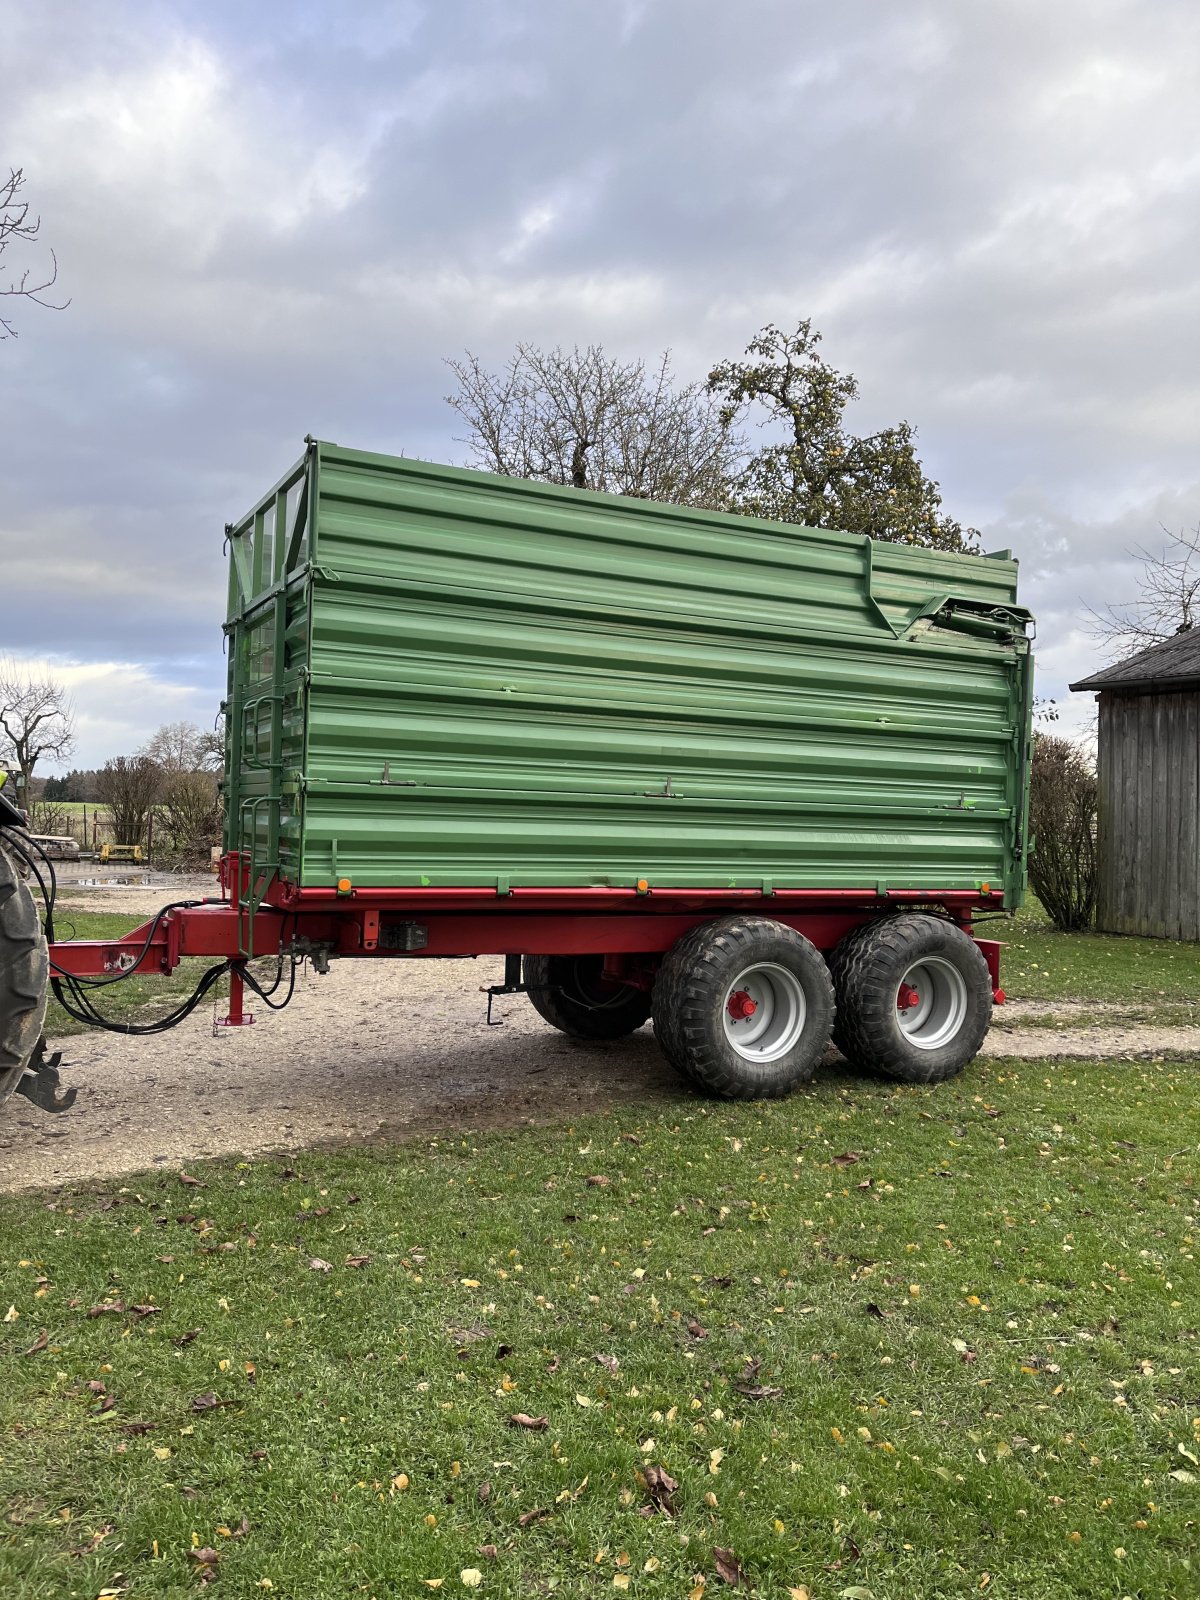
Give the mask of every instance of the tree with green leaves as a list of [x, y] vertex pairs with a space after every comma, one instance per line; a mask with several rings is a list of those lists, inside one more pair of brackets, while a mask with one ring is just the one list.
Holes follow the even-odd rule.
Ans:
[[846, 427], [845, 410], [859, 396], [858, 380], [833, 368], [817, 351], [822, 337], [805, 318], [791, 334], [769, 324], [752, 339], [742, 359], [721, 362], [709, 373], [708, 390], [721, 401], [721, 417], [729, 428], [754, 417], [778, 436], [747, 455], [730, 491], [734, 510], [774, 520], [857, 532], [878, 539], [950, 551], [971, 550], [979, 536], [944, 514], [938, 484], [927, 476], [916, 453], [916, 431], [906, 420], [868, 436], [857, 436]]

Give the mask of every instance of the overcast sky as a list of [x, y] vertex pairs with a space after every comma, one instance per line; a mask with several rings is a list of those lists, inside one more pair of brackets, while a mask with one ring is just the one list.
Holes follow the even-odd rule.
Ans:
[[[1025, 599], [1039, 614], [1039, 689], [1052, 696], [1102, 661], [1085, 607], [1130, 598], [1136, 573], [1126, 549], [1200, 521], [1200, 93], [1200, 5], [1188, 0], [642, 0], [357, 0], [357, 4], [0, 2], [4, 62], [0, 165], [23, 167], [71, 306], [60, 314], [17, 307], [18, 340], [1, 343], [0, 651], [51, 661], [71, 680], [80, 713], [77, 765], [131, 750], [163, 720], [210, 721], [222, 692], [223, 530], [300, 455], [305, 432], [370, 449], [462, 461], [443, 358], [468, 347], [498, 364], [517, 341], [603, 343], [612, 354], [652, 356], [669, 346], [684, 378], [740, 351], [763, 322], [813, 318], [830, 361], [860, 378], [862, 429], [909, 418], [950, 513], [1020, 556]], [[1067, 722], [1080, 726], [1093, 708], [1074, 696]]]

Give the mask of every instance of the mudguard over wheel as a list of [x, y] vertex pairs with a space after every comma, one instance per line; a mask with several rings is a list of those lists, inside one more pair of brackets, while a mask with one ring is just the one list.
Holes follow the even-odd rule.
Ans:
[[544, 1020], [575, 1039], [610, 1040], [625, 1036], [644, 1025], [651, 1013], [650, 992], [628, 985], [614, 983], [603, 976], [604, 956], [556, 956], [536, 955], [523, 958], [522, 975], [531, 1003]]
[[666, 1055], [679, 1070], [713, 1093], [739, 1100], [780, 1097], [811, 1078], [830, 1036], [834, 1012], [833, 984], [821, 953], [796, 930], [766, 918], [731, 916], [698, 927], [679, 941], [664, 959], [654, 987], [654, 1030]]
[[0, 839], [0, 1106], [18, 1087], [37, 1050], [40, 1041], [47, 1000], [49, 961], [47, 947], [35, 900], [13, 857], [4, 847]]
[[877, 1069], [899, 1080], [914, 1083], [936, 1083], [955, 1075], [979, 1052], [990, 1024], [993, 999], [991, 981], [983, 954], [965, 931], [943, 918], [922, 912], [888, 917], [854, 931], [836, 948], [830, 963], [837, 993], [837, 1018], [833, 1040], [852, 1065]]

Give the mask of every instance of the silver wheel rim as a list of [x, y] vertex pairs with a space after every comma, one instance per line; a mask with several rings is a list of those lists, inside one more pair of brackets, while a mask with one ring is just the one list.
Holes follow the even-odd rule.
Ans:
[[968, 996], [966, 981], [957, 967], [947, 960], [937, 957], [927, 957], [912, 965], [904, 974], [897, 991], [897, 1017], [901, 1031], [911, 1044], [923, 1050], [937, 1050], [952, 1042], [961, 1030], [967, 1016]]
[[722, 1014], [725, 1036], [734, 1051], [744, 1060], [756, 1063], [774, 1062], [792, 1050], [803, 1032], [807, 1013], [806, 999], [800, 980], [787, 968], [777, 963], [758, 963], [743, 970], [728, 987], [722, 1003]]

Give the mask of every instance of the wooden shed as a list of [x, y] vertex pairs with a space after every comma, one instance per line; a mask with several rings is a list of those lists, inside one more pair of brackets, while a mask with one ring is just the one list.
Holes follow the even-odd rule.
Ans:
[[1102, 931], [1191, 940], [1200, 940], [1200, 627], [1177, 635], [1070, 686], [1073, 691], [1094, 691], [1099, 703], [1098, 754], [1099, 821], [1097, 925]]

